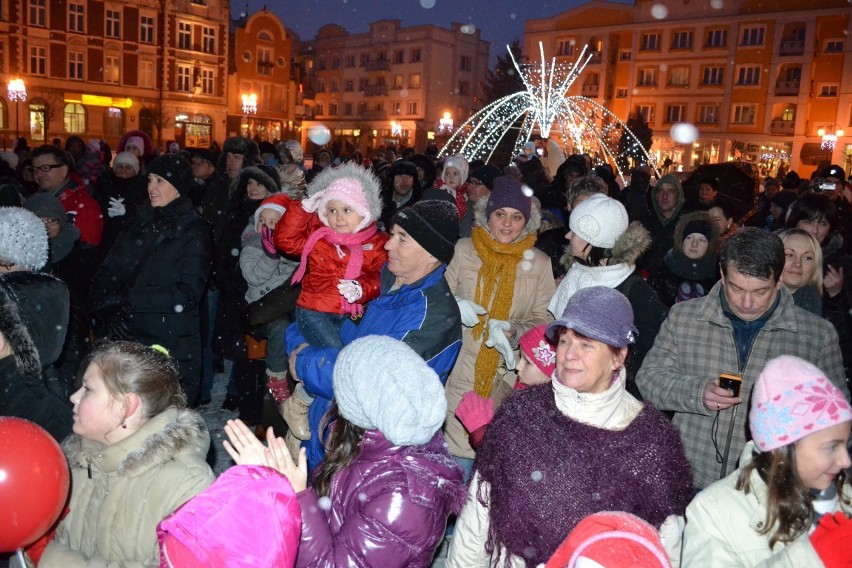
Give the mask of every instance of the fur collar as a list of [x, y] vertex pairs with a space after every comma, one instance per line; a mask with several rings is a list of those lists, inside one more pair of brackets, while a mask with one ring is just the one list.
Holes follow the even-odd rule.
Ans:
[[373, 220], [380, 218], [383, 205], [381, 194], [381, 185], [378, 178], [365, 168], [352, 162], [348, 162], [340, 166], [324, 168], [307, 186], [307, 197], [311, 197], [330, 186], [333, 182], [345, 178], [353, 178], [361, 185]]
[[181, 454], [196, 454], [203, 460], [209, 448], [210, 438], [206, 424], [200, 414], [192, 410], [169, 408], [145, 423], [140, 430], [120, 442], [110, 446], [84, 439], [74, 433], [63, 442], [62, 447], [70, 463], [74, 466], [85, 468], [91, 465], [104, 473], [116, 472], [119, 476], [126, 475], [131, 476], [174, 459]]
[[683, 234], [686, 225], [693, 221], [701, 221], [707, 223], [711, 229], [711, 234], [708, 245], [706, 256], [714, 257], [719, 248], [720, 238], [715, 225], [707, 212], [703, 211], [698, 211], [682, 215], [678, 220], [674, 234], [673, 249], [682, 252], [683, 248], [683, 240], [687, 236]]
[[[541, 205], [537, 198], [533, 198], [531, 203], [530, 216], [527, 222], [516, 241], [516, 242], [521, 240], [530, 234], [537, 233], [541, 224]], [[474, 222], [474, 226], [479, 226], [483, 228], [491, 235], [486, 216], [486, 211], [488, 200], [487, 196], [476, 201], [473, 207]]]
[[[635, 265], [638, 259], [647, 251], [651, 244], [651, 239], [650, 234], [640, 221], [635, 221], [629, 224], [627, 229], [619, 236], [611, 250], [612, 255], [608, 263], [609, 266], [620, 264]], [[564, 247], [564, 253], [560, 259], [560, 264], [568, 270], [576, 260], [570, 253], [569, 245]]]
[[10, 299], [4, 298], [0, 305], [0, 331], [11, 348], [18, 371], [27, 383], [35, 383], [40, 380], [41, 372], [41, 364], [38, 351], [26, 327], [21, 320], [16, 304]]

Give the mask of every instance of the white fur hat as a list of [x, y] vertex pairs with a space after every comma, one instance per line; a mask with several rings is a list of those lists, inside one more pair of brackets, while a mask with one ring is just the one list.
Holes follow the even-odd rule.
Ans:
[[333, 369], [333, 387], [340, 414], [348, 421], [361, 428], [378, 430], [395, 445], [405, 446], [425, 444], [440, 429], [446, 416], [447, 405], [443, 387], [438, 376], [413, 349], [401, 341], [385, 336], [371, 335], [353, 341], [340, 352]]
[[47, 231], [42, 220], [30, 211], [20, 207], [0, 207], [0, 260], [13, 263], [28, 270], [39, 270], [45, 265], [48, 259], [48, 240]]
[[596, 194], [589, 197], [574, 208], [570, 215], [569, 226], [572, 232], [593, 246], [606, 249], [612, 249], [617, 240], [627, 229], [629, 223], [625, 206], [618, 201], [602, 194]]
[[446, 158], [444, 164], [444, 168], [442, 172], [442, 181], [446, 182], [445, 171], [450, 167], [456, 168], [460, 172], [462, 179], [462, 184], [467, 181], [469, 173], [469, 164], [465, 157], [461, 154], [457, 154]]

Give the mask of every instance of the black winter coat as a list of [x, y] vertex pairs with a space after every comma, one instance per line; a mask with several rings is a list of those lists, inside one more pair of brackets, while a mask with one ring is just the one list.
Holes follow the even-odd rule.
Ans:
[[[107, 254], [121, 231], [131, 220], [135, 215], [137, 210], [149, 202], [146, 176], [138, 174], [128, 179], [119, 178], [111, 168], [105, 172], [99, 179], [94, 197], [99, 204], [103, 218], [104, 226], [101, 242], [99, 246], [103, 256]], [[125, 215], [111, 218], [108, 213], [111, 198], [124, 198]]]

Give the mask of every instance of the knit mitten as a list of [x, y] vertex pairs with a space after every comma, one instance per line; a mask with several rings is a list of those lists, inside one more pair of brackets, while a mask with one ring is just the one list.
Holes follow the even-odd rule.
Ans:
[[841, 512], [837, 512], [832, 515], [827, 514], [821, 517], [816, 528], [809, 538], [812, 545], [826, 568], [852, 568], [852, 522]]
[[492, 399], [483, 397], [472, 390], [464, 394], [460, 403], [455, 412], [456, 417], [460, 420], [468, 432], [473, 432], [482, 427], [490, 423], [494, 415], [494, 402]]

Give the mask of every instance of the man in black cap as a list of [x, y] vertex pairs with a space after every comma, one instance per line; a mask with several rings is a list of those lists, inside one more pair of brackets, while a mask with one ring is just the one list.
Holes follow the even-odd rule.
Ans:
[[497, 167], [489, 165], [483, 165], [474, 169], [469, 176], [467, 184], [468, 188], [467, 198], [469, 205], [467, 211], [460, 221], [460, 237], [471, 237], [473, 222], [473, 205], [481, 198], [490, 196], [491, 192], [493, 191], [495, 178], [502, 175], [501, 171]]
[[[380, 282], [381, 295], [368, 304], [358, 325], [346, 320], [341, 330], [340, 337], [344, 346], [365, 335], [385, 335], [402, 341], [414, 349], [445, 382], [461, 348], [461, 319], [457, 304], [443, 274], [453, 256], [458, 235], [457, 213], [454, 204], [448, 201], [426, 200], [400, 210], [393, 219], [389, 240], [385, 245], [389, 259], [382, 270]], [[324, 451], [319, 431], [322, 419], [330, 406], [333, 393], [332, 375], [334, 363], [341, 349], [310, 347], [298, 331], [298, 326], [289, 326], [286, 336], [292, 377], [303, 382], [306, 390], [315, 396], [308, 415], [312, 438], [307, 443], [309, 468], [313, 468], [323, 459]], [[291, 452], [297, 451], [298, 440], [287, 435]]]

